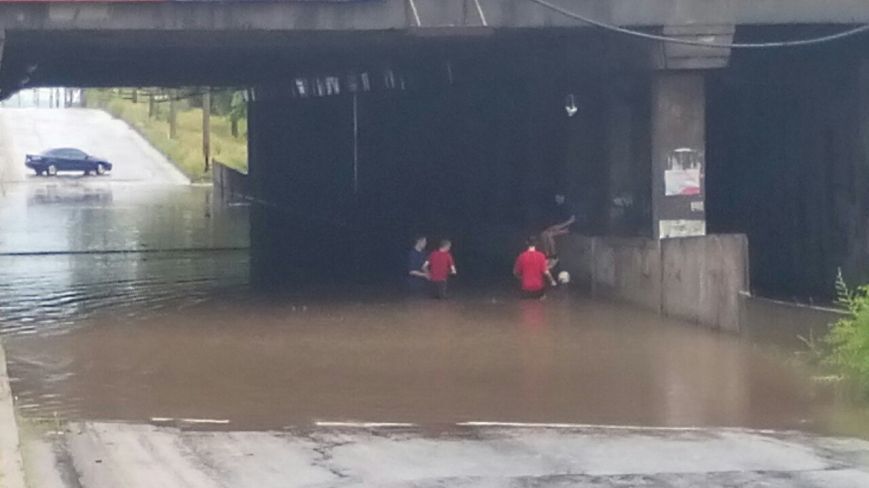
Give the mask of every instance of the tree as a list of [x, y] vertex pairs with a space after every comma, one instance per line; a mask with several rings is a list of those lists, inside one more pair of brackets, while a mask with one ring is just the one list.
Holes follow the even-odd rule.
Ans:
[[235, 91], [233, 94], [230, 106], [229, 117], [231, 125], [231, 130], [232, 136], [238, 138], [239, 136], [239, 121], [247, 118], [247, 102], [244, 91]]
[[208, 172], [210, 169], [211, 151], [210, 130], [211, 94], [210, 90], [206, 89], [202, 96], [202, 124], [203, 144], [204, 166], [204, 172]]
[[174, 140], [177, 136], [177, 115], [176, 98], [176, 94], [175, 90], [168, 90], [169, 104], [169, 113], [168, 117], [169, 133], [169, 138]]

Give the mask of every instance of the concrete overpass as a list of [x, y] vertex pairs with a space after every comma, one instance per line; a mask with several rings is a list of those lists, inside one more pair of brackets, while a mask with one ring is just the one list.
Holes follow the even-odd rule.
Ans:
[[[251, 84], [328, 60], [335, 66], [357, 58], [360, 53], [413, 57], [420, 47], [470, 37], [488, 36], [497, 40], [519, 36], [575, 34], [590, 27], [528, 0], [364, 0], [356, 2], [300, 1], [266, 2], [0, 2], [0, 42], [3, 46], [0, 86], [6, 92], [25, 86], [60, 84], [88, 85], [205, 84]], [[869, 23], [869, 5], [859, 0], [839, 0], [822, 4], [812, 0], [761, 0], [749, 2], [730, 0], [636, 0], [578, 1], [556, 0], [555, 4], [603, 23], [677, 35], [726, 33], [752, 26], [793, 25], [846, 25]]]
[[[830, 42], [779, 49], [731, 49], [731, 44], [820, 39], [869, 23], [869, 3], [859, 0], [819, 3], [813, 0], [665, 0], [553, 1], [580, 17], [680, 41], [661, 42], [594, 28], [532, 0], [361, 0], [357, 2], [308, 2], [0, 3], [0, 30], [3, 34], [0, 86], [6, 94], [25, 86], [220, 85], [253, 87], [250, 109], [250, 194], [278, 213], [254, 211], [254, 268], [274, 277], [322, 275], [324, 254], [331, 268], [366, 276], [401, 268], [394, 261], [413, 230], [455, 237], [472, 275], [498, 274], [506, 269], [523, 233], [539, 230], [542, 194], [569, 193], [584, 216], [577, 230], [593, 238], [565, 241], [565, 263], [591, 288], [716, 326], [734, 328], [736, 293], [748, 288], [749, 259], [752, 283], [765, 293], [817, 296], [829, 293], [838, 266], [855, 279], [869, 278], [869, 169], [869, 64], [869, 35], [865, 31]], [[738, 240], [708, 234], [748, 234], [750, 251]], [[717, 47], [689, 45], [713, 41]]]

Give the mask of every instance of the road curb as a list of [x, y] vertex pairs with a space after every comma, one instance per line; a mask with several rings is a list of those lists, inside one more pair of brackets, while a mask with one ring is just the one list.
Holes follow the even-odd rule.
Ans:
[[0, 485], [4, 488], [25, 488], [23, 463], [20, 450], [20, 438], [13, 403], [13, 399], [7, 372], [5, 351], [0, 340]]

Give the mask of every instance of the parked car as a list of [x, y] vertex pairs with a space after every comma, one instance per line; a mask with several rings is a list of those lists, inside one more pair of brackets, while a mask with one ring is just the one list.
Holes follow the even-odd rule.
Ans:
[[58, 148], [45, 151], [38, 155], [26, 155], [25, 165], [35, 171], [37, 175], [46, 175], [53, 176], [62, 171], [82, 171], [86, 174], [94, 174], [103, 175], [112, 170], [112, 164], [105, 160], [90, 155], [78, 149], [70, 148]]

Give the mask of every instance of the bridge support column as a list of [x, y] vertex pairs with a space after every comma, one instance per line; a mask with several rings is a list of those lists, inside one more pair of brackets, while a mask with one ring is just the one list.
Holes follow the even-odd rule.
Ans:
[[[699, 46], [668, 42], [654, 45], [650, 54], [653, 71], [651, 87], [652, 215], [652, 235], [656, 238], [668, 238], [706, 235], [705, 198], [706, 116], [705, 72], [711, 69], [725, 68], [729, 63], [731, 50], [727, 48]], [[675, 38], [724, 44], [732, 42], [735, 29], [733, 24], [713, 25], [696, 25], [685, 17], [683, 25], [664, 26], [663, 34]]]
[[704, 173], [706, 136], [705, 131], [705, 78], [702, 72], [692, 71], [660, 71], [653, 75], [651, 93], [652, 195], [652, 235], [657, 238], [701, 236], [706, 234]]
[[[611, 235], [662, 238], [701, 236], [706, 234], [705, 176], [706, 150], [706, 74], [729, 65], [731, 50], [727, 48], [687, 45], [676, 42], [656, 43], [621, 41], [611, 45], [607, 55], [612, 78], [608, 81], [605, 114], [606, 137], [605, 154], [609, 175], [606, 207], [607, 233]], [[697, 24], [693, 19], [676, 16], [676, 20], [685, 24], [662, 27], [661, 33], [677, 40], [713, 42], [719, 47], [733, 41], [734, 28], [732, 24], [710, 26]]]

